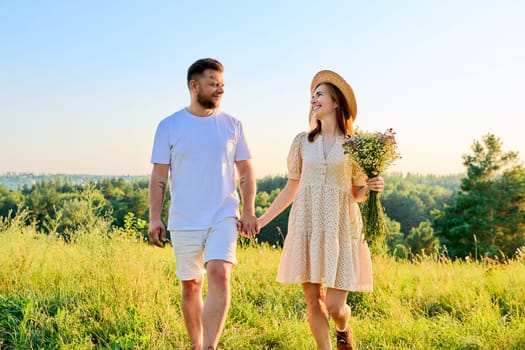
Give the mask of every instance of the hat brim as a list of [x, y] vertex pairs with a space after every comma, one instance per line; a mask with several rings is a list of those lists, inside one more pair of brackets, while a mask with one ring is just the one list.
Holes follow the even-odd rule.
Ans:
[[[356, 119], [357, 111], [357, 105], [355, 95], [350, 85], [338, 74], [330, 70], [321, 70], [313, 77], [311, 85], [311, 96], [319, 84], [324, 83], [330, 83], [337, 87], [342, 93], [346, 101], [348, 108], [349, 114], [349, 118], [352, 118], [352, 122]], [[311, 125], [314, 122], [313, 117], [311, 112], [310, 114], [310, 121]]]

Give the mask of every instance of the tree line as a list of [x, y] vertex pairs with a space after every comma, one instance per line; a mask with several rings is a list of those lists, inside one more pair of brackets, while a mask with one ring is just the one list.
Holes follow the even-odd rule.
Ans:
[[[500, 139], [489, 133], [479, 141], [473, 141], [470, 154], [463, 155], [465, 174], [443, 175], [430, 175], [391, 173], [382, 175], [385, 179], [385, 189], [380, 197], [387, 216], [388, 234], [385, 241], [388, 252], [401, 258], [409, 258], [417, 255], [444, 254], [454, 258], [472, 257], [478, 259], [486, 256], [501, 259], [514, 256], [519, 249], [525, 246], [525, 171], [516, 152], [504, 152]], [[8, 220], [23, 212], [24, 220], [42, 234], [53, 234], [70, 242], [78, 232], [97, 225], [104, 225], [119, 233], [142, 240], [146, 237], [148, 213], [148, 177], [103, 177], [95, 178], [81, 177], [73, 179], [61, 176], [48, 176], [32, 184], [24, 184], [16, 189], [8, 188], [0, 182], [0, 219]], [[260, 216], [270, 205], [286, 183], [286, 175], [265, 177], [257, 180], [257, 192], [255, 204], [256, 215]], [[287, 229], [290, 206], [261, 231], [256, 240], [273, 245], [282, 245]], [[169, 203], [169, 195], [163, 207], [162, 217], [167, 219]]]

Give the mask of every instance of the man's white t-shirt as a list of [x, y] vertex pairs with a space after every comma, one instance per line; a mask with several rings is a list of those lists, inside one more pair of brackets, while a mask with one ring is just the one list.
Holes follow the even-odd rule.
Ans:
[[200, 117], [193, 115], [185, 108], [162, 120], [159, 124], [156, 131], [151, 159], [151, 163], [169, 164], [171, 176], [171, 200], [168, 226], [168, 230], [205, 230], [224, 218], [238, 216], [239, 199], [236, 188], [235, 173], [235, 161], [250, 160], [251, 156], [240, 121], [225, 113], [217, 110], [211, 115], [207, 117]]

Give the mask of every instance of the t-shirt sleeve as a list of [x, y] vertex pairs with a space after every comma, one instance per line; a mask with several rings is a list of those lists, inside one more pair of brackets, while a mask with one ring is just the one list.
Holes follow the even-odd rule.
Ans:
[[301, 133], [295, 137], [290, 148], [289, 153], [287, 158], [288, 176], [289, 179], [298, 179], [301, 177], [302, 163], [301, 145], [305, 137], [305, 133]]
[[235, 161], [239, 161], [251, 159], [252, 157], [251, 153], [247, 144], [245, 133], [241, 123], [239, 121], [238, 126], [238, 136], [236, 149], [235, 156]]
[[166, 164], [170, 164], [171, 155], [171, 151], [169, 141], [169, 120], [165, 119], [159, 123], [155, 134], [151, 158], [151, 163]]

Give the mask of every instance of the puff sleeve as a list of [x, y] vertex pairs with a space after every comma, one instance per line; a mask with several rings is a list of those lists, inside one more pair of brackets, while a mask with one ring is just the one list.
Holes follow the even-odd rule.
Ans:
[[304, 132], [297, 135], [294, 139], [291, 145], [288, 156], [287, 160], [288, 174], [288, 179], [298, 179], [301, 177], [302, 161], [301, 146], [305, 138], [306, 134]]

